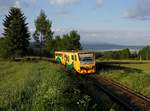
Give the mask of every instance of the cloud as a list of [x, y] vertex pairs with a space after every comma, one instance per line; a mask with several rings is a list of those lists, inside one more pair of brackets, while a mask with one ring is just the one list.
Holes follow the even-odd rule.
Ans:
[[[48, 0], [51, 5], [57, 5], [62, 6], [75, 3], [82, 1], [80, 0]], [[104, 0], [94, 0], [95, 3], [97, 8], [98, 8], [102, 7]]]
[[61, 6], [75, 3], [81, 0], [49, 0], [49, 3], [52, 5], [60, 5]]
[[1, 10], [0, 14], [5, 13], [7, 12], [10, 7], [15, 7], [19, 8], [24, 7], [28, 7], [28, 3], [24, 1], [20, 0], [0, 0], [0, 10]]
[[96, 7], [100, 8], [101, 7], [102, 7], [104, 0], [96, 0]]
[[20, 1], [17, 0], [16, 2], [15, 0], [14, 7], [21, 8], [21, 6]]
[[128, 45], [146, 45], [150, 43], [150, 32], [146, 31], [133, 31], [121, 30], [123, 31], [119, 30], [112, 30], [114, 31], [108, 30], [92, 31], [87, 31], [89, 30], [83, 31], [85, 30], [80, 30], [81, 40], [82, 43], [111, 43], [115, 44]]
[[[150, 32], [148, 31], [137, 31], [121, 30], [90, 30], [78, 29], [74, 29], [77, 30], [81, 37], [81, 42], [84, 43], [93, 43], [97, 44], [102, 43], [108, 43], [124, 45], [148, 45], [150, 42]], [[61, 27], [61, 28], [56, 27], [52, 29], [55, 33], [55, 35], [62, 35], [68, 33], [73, 29], [71, 28], [65, 28]]]
[[129, 9], [129, 10], [124, 13], [123, 17], [126, 18], [132, 19], [143, 20], [150, 20], [150, 0], [138, 0], [138, 2], [134, 7]]
[[71, 28], [67, 28], [57, 27], [52, 27], [52, 31], [56, 32], [53, 34], [57, 35], [61, 35], [69, 33], [71, 30]]

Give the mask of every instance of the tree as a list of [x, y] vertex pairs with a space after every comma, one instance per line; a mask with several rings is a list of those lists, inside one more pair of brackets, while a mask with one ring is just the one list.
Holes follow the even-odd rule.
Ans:
[[29, 44], [29, 42], [30, 38], [29, 40], [30, 35], [28, 29], [26, 21], [26, 18], [22, 12], [19, 8], [12, 7], [12, 9], [11, 7], [9, 13], [6, 17], [5, 15], [5, 18], [3, 22], [4, 28], [4, 33], [3, 33], [5, 41], [5, 47], [4, 45], [5, 50], [7, 50], [4, 55], [8, 57], [12, 57], [23, 56], [27, 53], [27, 51]]
[[126, 49], [121, 50], [121, 58], [124, 59], [128, 59], [129, 58], [131, 54], [129, 49], [128, 48]]
[[3, 57], [5, 53], [4, 44], [4, 38], [1, 38], [0, 36], [0, 57]]
[[75, 30], [72, 31], [68, 34], [63, 35], [62, 42], [63, 43], [62, 48], [65, 50], [78, 50], [82, 49], [80, 42], [80, 35], [76, 32], [78, 31], [73, 31]]
[[78, 50], [82, 49], [80, 42], [80, 35], [76, 32], [78, 31], [71, 31], [70, 33], [66, 34], [64, 34], [61, 38], [60, 36], [56, 36], [55, 39], [54, 38], [49, 46], [49, 49], [51, 46], [52, 49], [57, 50]]
[[63, 43], [61, 37], [57, 35], [55, 38], [55, 43], [52, 45], [55, 46], [55, 49], [60, 50], [64, 49], [63, 48]]
[[70, 45], [72, 46], [70, 46], [72, 50], [77, 50], [81, 49], [80, 39], [80, 35], [76, 32], [78, 31], [73, 31], [75, 30], [71, 31], [69, 35], [70, 35]]
[[150, 46], [146, 46], [142, 48], [139, 52], [140, 59], [149, 60], [150, 58]]
[[62, 50], [70, 50], [71, 48], [71, 44], [70, 46], [71, 43], [69, 34], [64, 34], [62, 38], [62, 42], [61, 40], [62, 44]]
[[37, 43], [38, 45], [39, 43], [40, 49], [40, 57], [41, 57], [43, 50], [42, 52], [43, 48], [43, 47], [47, 49], [48, 49], [51, 41], [52, 41], [53, 37], [53, 33], [51, 29], [52, 23], [48, 18], [47, 20], [47, 16], [46, 16], [44, 11], [42, 9], [40, 13], [40, 14], [35, 21], [35, 27], [36, 29], [33, 35], [34, 38]]

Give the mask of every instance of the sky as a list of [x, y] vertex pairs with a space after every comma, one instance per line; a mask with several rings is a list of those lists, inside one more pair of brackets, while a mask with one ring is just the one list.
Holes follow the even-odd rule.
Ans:
[[150, 45], [150, 0], [0, 0], [0, 36], [3, 32], [3, 26], [2, 24], [5, 17], [8, 13], [9, 8], [13, 6], [21, 8], [21, 9], [27, 18], [26, 22], [28, 23], [29, 29], [32, 34], [35, 29], [34, 22], [39, 14], [41, 9], [43, 9], [47, 15], [48, 19], [52, 21], [52, 29], [55, 33], [55, 35], [61, 35], [67, 33], [72, 30], [76, 30], [80, 33], [81, 37], [81, 43], [108, 43], [126, 45]]

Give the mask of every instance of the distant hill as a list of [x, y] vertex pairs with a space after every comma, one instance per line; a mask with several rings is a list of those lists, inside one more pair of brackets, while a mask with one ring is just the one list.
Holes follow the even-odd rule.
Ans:
[[[105, 51], [103, 50], [118, 50], [128, 48], [131, 50], [135, 50], [136, 51], [144, 47], [142, 46], [135, 46], [121, 45], [114, 44], [104, 43], [81, 43], [83, 48], [83, 49], [88, 50], [95, 50], [96, 51], [101, 50]], [[30, 45], [30, 47], [35, 48], [36, 47], [35, 42], [31, 42]]]
[[121, 45], [114, 44], [104, 43], [94, 43], [96, 44], [92, 43], [82, 43], [82, 45], [83, 49], [92, 50], [118, 50], [128, 48], [131, 50], [136, 50], [136, 51], [144, 47], [142, 46], [135, 46]]

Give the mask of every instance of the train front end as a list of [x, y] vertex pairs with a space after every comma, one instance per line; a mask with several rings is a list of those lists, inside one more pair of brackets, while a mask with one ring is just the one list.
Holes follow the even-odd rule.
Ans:
[[93, 52], [89, 52], [87, 53], [80, 53], [78, 54], [80, 63], [80, 69], [79, 74], [94, 74], [96, 72], [96, 68], [95, 55]]

